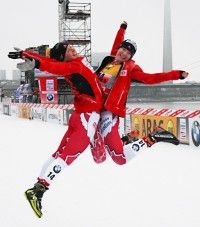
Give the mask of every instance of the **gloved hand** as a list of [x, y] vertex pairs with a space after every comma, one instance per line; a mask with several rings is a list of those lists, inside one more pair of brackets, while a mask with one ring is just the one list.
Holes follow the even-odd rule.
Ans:
[[13, 48], [17, 51], [15, 51], [9, 52], [8, 57], [12, 59], [20, 59], [20, 58], [25, 60], [25, 62], [21, 63], [18, 64], [17, 67], [18, 68], [22, 71], [26, 71], [31, 70], [34, 68], [38, 68], [39, 70], [40, 65], [40, 61], [35, 59], [33, 59], [33, 57], [29, 54], [28, 54], [25, 52], [24, 52], [20, 49], [16, 47]]
[[126, 29], [128, 24], [127, 23], [126, 21], [123, 21], [120, 26], [122, 28]]
[[184, 71], [180, 71], [180, 79], [184, 79], [188, 77], [189, 73]]
[[14, 52], [9, 52], [8, 55], [9, 58], [14, 59], [18, 59], [22, 58], [22, 55], [23, 51], [12, 51]]

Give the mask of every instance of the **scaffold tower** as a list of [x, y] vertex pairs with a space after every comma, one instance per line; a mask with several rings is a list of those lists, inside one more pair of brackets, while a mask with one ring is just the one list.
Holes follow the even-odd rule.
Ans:
[[79, 3], [71, 2], [68, 0], [58, 0], [59, 26], [59, 40], [60, 42], [66, 40], [68, 40], [70, 44], [74, 46], [79, 53], [87, 58], [90, 63], [91, 59], [91, 3]]

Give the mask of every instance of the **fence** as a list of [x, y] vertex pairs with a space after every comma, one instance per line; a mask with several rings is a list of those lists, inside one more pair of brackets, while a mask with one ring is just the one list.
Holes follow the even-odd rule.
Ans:
[[[141, 138], [148, 135], [154, 128], [156, 126], [160, 126], [166, 129], [176, 135], [180, 141], [181, 144], [190, 145], [196, 147], [200, 151], [200, 105], [194, 105], [194, 108], [192, 110], [187, 109], [187, 104], [185, 104], [185, 108], [159, 108], [154, 105], [147, 108], [139, 106], [135, 107], [128, 105], [125, 119], [120, 119], [120, 133], [121, 135], [132, 130], [137, 129], [139, 132], [139, 137]], [[30, 119], [28, 120], [43, 121], [63, 125], [67, 125], [71, 114], [74, 109], [73, 104], [60, 105], [48, 104], [28, 104], [12, 103], [10, 98], [6, 98], [3, 103], [0, 103], [0, 113], [3, 114], [8, 115], [12, 117]], [[199, 109], [195, 108], [197, 106]]]

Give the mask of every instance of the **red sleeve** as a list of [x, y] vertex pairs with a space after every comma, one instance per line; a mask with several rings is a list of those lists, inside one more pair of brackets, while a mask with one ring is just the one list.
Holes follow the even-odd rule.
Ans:
[[24, 58], [28, 58], [29, 57], [39, 61], [41, 60], [54, 61], [55, 61], [55, 60], [48, 57], [43, 56], [38, 54], [38, 53], [30, 51], [23, 51], [22, 56]]
[[38, 68], [42, 71], [46, 71], [53, 74], [62, 75], [66, 75], [64, 76], [74, 73], [80, 73], [82, 66], [83, 65], [76, 63], [78, 62], [63, 62], [53, 61], [49, 61], [42, 59], [44, 60], [40, 60], [40, 68]]
[[40, 67], [38, 68], [42, 71], [46, 71], [53, 74], [62, 75], [66, 75], [64, 76], [74, 73], [79, 73], [83, 70], [84, 66], [81, 61], [83, 58], [81, 57], [69, 62], [63, 62], [55, 61], [55, 60], [48, 57], [45, 57], [40, 55], [36, 53], [30, 52], [26, 52], [26, 51], [22, 53], [24, 57], [30, 57], [40, 62]]
[[120, 28], [117, 33], [112, 47], [111, 54], [111, 55], [115, 56], [119, 47], [121, 43], [122, 42], [124, 41], [125, 29], [120, 27]]
[[152, 74], [143, 72], [143, 71], [137, 64], [132, 71], [131, 74], [132, 81], [133, 80], [137, 80], [135, 81], [141, 82], [145, 84], [154, 84], [163, 82], [172, 80], [176, 80], [180, 79], [180, 71], [178, 70], [173, 70], [169, 72], [154, 73]]

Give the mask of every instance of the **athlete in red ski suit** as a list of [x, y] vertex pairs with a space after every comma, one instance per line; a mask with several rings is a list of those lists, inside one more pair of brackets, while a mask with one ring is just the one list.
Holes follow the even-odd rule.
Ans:
[[[74, 96], [74, 106], [75, 110], [72, 114], [69, 120], [69, 126], [57, 150], [45, 164], [38, 179], [41, 182], [47, 187], [55, 177], [57, 175], [54, 170], [55, 166], [60, 166], [59, 173], [65, 167], [70, 164], [87, 148], [89, 144], [93, 144], [93, 140], [100, 117], [99, 113], [102, 108], [103, 102], [102, 89], [98, 78], [94, 71], [84, 57], [78, 55], [75, 49], [72, 46], [68, 45], [63, 50], [65, 58], [61, 61], [59, 55], [58, 57], [53, 55], [54, 59], [42, 56], [36, 53], [26, 51], [22, 52], [22, 58], [31, 58], [35, 60], [35, 67], [39, 68], [42, 71], [47, 71], [50, 73], [57, 75], [63, 75], [68, 83], [71, 85]], [[56, 52], [55, 48], [60, 53], [64, 45], [58, 43], [52, 48], [51, 53]]]
[[[50, 58], [41, 56], [39, 54], [29, 51], [10, 52], [8, 56], [13, 59], [21, 58], [26, 60], [24, 66], [29, 66], [37, 68], [43, 71], [47, 71], [52, 74], [64, 76], [66, 80], [71, 86], [74, 96], [74, 107], [75, 109], [70, 118], [69, 123], [69, 127], [56, 151], [44, 164], [38, 179], [38, 181], [33, 188], [26, 190], [25, 194], [31, 206], [38, 217], [42, 217], [42, 212], [41, 199], [44, 193], [48, 188], [48, 187], [58, 174], [62, 172], [65, 167], [70, 165], [88, 146], [89, 144], [94, 142], [94, 135], [96, 131], [100, 116], [100, 110], [102, 109], [103, 101], [102, 89], [98, 77], [88, 63], [85, 58], [79, 56], [74, 48], [66, 42], [57, 44], [50, 50]], [[31, 61], [26, 59], [33, 59]]]
[[[135, 81], [146, 84], [154, 84], [166, 81], [173, 80], [183, 79], [188, 76], [188, 73], [180, 70], [175, 70], [168, 72], [157, 73], [151, 74], [143, 72], [140, 66], [136, 64], [132, 57], [135, 53], [137, 48], [136, 44], [130, 40], [124, 40], [125, 31], [127, 27], [127, 23], [125, 22], [121, 24], [121, 25], [117, 33], [111, 52], [111, 56], [105, 57], [96, 72], [101, 82], [104, 93], [104, 105], [101, 115], [100, 122], [98, 126], [98, 130], [95, 135], [95, 145], [92, 149], [93, 158], [98, 163], [103, 162], [106, 158], [106, 153], [108, 152], [113, 160], [120, 165], [124, 164], [134, 156], [135, 156], [135, 152], [133, 152], [130, 144], [123, 147], [123, 146], [119, 132], [119, 117], [125, 118], [125, 116], [127, 97], [131, 83]], [[139, 147], [142, 147], [144, 144], [143, 140], [138, 140]]]

